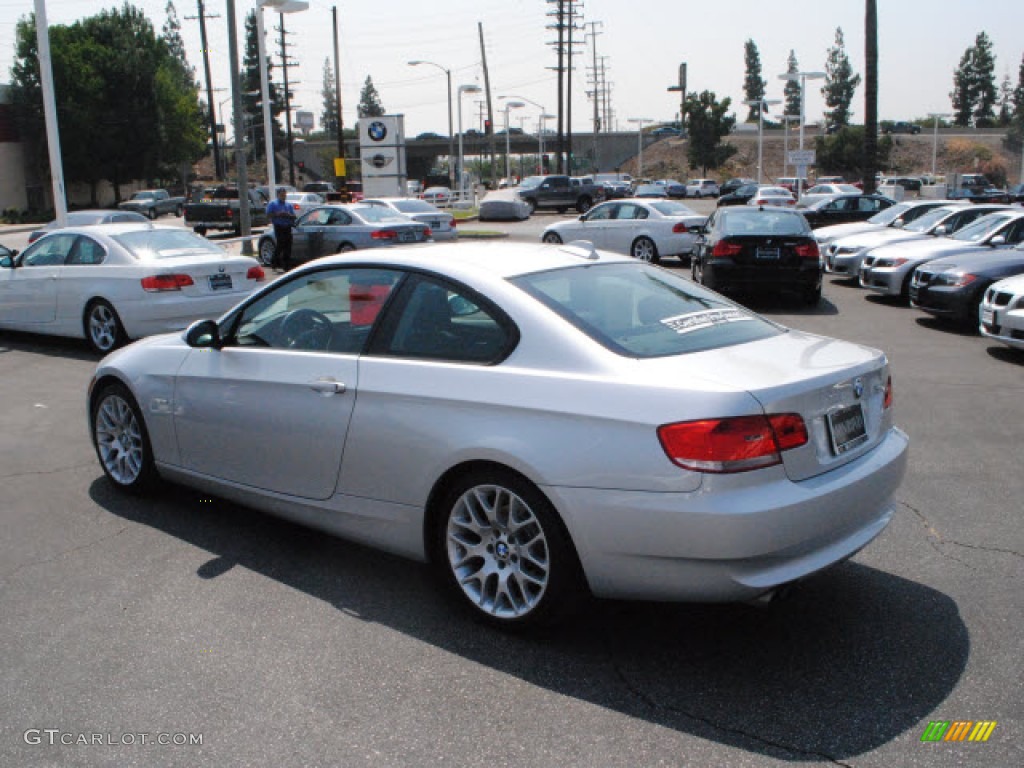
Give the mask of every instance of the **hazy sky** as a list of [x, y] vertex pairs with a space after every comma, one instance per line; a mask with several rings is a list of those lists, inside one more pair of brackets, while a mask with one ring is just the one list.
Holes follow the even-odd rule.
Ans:
[[[338, 7], [344, 120], [351, 127], [362, 83], [371, 75], [387, 112], [404, 114], [408, 136], [428, 131], [447, 134], [447, 93], [444, 73], [430, 66], [409, 67], [408, 60], [430, 60], [452, 71], [453, 85], [483, 82], [478, 22], [482, 23], [493, 94], [522, 96], [553, 112], [557, 106], [556, 62], [547, 12], [553, 7], [543, 0], [404, 0], [368, 1], [309, 0], [309, 10], [285, 17], [293, 56], [301, 66], [290, 71], [300, 108], [314, 112], [319, 126], [324, 61], [333, 58], [331, 7]], [[824, 70], [827, 50], [841, 27], [853, 69], [863, 75], [863, 2], [859, 0], [584, 0], [582, 22], [598, 22], [597, 56], [606, 57], [607, 77], [612, 84], [611, 101], [620, 129], [630, 129], [627, 118], [673, 119], [679, 107], [679, 96], [665, 90], [676, 82], [679, 62], [688, 62], [688, 90], [713, 90], [719, 98], [732, 97], [736, 113], [743, 119], [744, 42], [752, 38], [759, 50], [768, 99], [782, 98], [783, 83], [776, 76], [785, 71], [791, 48], [803, 70]], [[1016, 86], [1024, 47], [1024, 2], [1020, 0], [879, 0], [879, 118], [910, 119], [932, 112], [949, 112], [953, 70], [978, 33], [984, 30], [994, 42], [997, 86], [1007, 74]], [[220, 15], [208, 21], [214, 84], [216, 101], [228, 99], [227, 0], [206, 0], [206, 13]], [[593, 111], [585, 93], [593, 54], [589, 39], [577, 59], [572, 91], [575, 129], [588, 130]], [[16, 20], [34, 10], [34, 0], [0, 0], [0, 52], [8, 81]], [[119, 4], [108, 0], [45, 0], [49, 24], [66, 24]], [[190, 60], [202, 79], [198, 22], [184, 17], [197, 15], [197, 0], [175, 0]], [[808, 84], [807, 113], [809, 122], [822, 118], [821, 81]], [[165, 21], [167, 0], [135, 0], [160, 30]], [[477, 127], [477, 95], [465, 94], [463, 128]], [[534, 130], [538, 108], [512, 110], [513, 126], [524, 116], [526, 130]], [[243, 19], [256, 0], [236, 0], [241, 50], [244, 46]], [[854, 121], [862, 119], [863, 85], [854, 97]], [[268, 31], [278, 25], [277, 14], [267, 14]]]

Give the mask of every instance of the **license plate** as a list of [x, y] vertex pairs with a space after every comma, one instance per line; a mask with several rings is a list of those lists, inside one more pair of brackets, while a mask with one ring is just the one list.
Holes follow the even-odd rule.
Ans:
[[994, 325], [994, 318], [995, 314], [993, 309], [988, 308], [983, 308], [981, 311], [981, 322], [987, 325]]
[[859, 403], [829, 413], [827, 419], [829, 425], [832, 444], [836, 454], [841, 455], [848, 452], [867, 440], [866, 430], [862, 407]]
[[755, 254], [757, 260], [778, 260], [780, 255], [780, 250], [777, 248], [757, 248]]
[[411, 242], [415, 241], [415, 234], [412, 232], [404, 231], [399, 233], [399, 242]]
[[209, 276], [209, 286], [212, 291], [225, 290], [230, 290], [232, 287], [232, 279], [230, 275], [226, 274], [217, 274]]

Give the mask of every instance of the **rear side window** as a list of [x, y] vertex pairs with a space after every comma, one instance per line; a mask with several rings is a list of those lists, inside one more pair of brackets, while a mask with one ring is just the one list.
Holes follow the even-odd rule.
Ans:
[[723, 347], [769, 337], [784, 332], [782, 328], [666, 270], [639, 263], [618, 263], [574, 267], [520, 276], [510, 281], [548, 307], [591, 338], [617, 354], [640, 358], [660, 357]]

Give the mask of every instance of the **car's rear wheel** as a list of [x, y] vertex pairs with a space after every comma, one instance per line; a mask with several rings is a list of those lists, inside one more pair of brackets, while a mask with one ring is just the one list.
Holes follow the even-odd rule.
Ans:
[[537, 206], [537, 202], [532, 198], [526, 198], [525, 201], [531, 215], [536, 211]]
[[175, 208], [174, 216], [179, 218], [182, 217], [183, 213], [183, 206], [178, 204]]
[[197, 234], [201, 236], [205, 236], [207, 232], [207, 228], [202, 226], [193, 226], [193, 231]]
[[118, 381], [104, 386], [93, 402], [91, 421], [93, 443], [102, 468], [106, 476], [117, 487], [128, 492], [140, 492], [148, 488], [156, 481], [157, 477], [151, 445], [141, 411], [129, 390]]
[[258, 248], [258, 254], [260, 263], [267, 267], [272, 266], [276, 247], [275, 242], [268, 237], [260, 241]]
[[157, 217], [157, 212], [155, 208], [149, 208], [146, 213], [147, 217], [151, 220], [155, 220]]
[[340, 253], [346, 253], [351, 252], [356, 250], [356, 248], [353, 244], [346, 242], [340, 245], [337, 252]]
[[570, 598], [579, 593], [581, 582], [579, 564], [568, 537], [552, 505], [534, 485], [514, 473], [494, 469], [472, 472], [452, 485], [441, 501], [441, 513], [438, 517], [436, 554], [446, 582], [465, 605], [469, 606], [477, 617], [502, 627], [525, 627], [549, 620], [569, 608]]
[[658, 263], [660, 259], [655, 243], [650, 238], [644, 237], [638, 237], [631, 246], [630, 254], [633, 258], [652, 263]]
[[811, 306], [815, 306], [820, 302], [822, 295], [822, 289], [821, 284], [813, 288], [807, 289], [803, 295], [803, 300], [806, 305]]
[[122, 324], [114, 308], [107, 302], [101, 299], [97, 299], [90, 303], [86, 309], [84, 319], [84, 329], [86, 340], [95, 352], [105, 355], [126, 342], [127, 337]]
[[578, 202], [576, 206], [576, 210], [580, 213], [585, 213], [592, 207], [593, 203], [590, 197], [582, 197]]
[[555, 232], [545, 232], [542, 238], [542, 242], [552, 244], [559, 244], [563, 243], [563, 240], [559, 234]]

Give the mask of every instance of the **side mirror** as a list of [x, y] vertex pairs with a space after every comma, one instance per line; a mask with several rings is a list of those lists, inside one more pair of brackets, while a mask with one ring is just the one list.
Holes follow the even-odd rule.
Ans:
[[16, 265], [15, 258], [18, 255], [19, 251], [13, 250], [6, 255], [0, 258], [0, 268], [9, 268], [13, 269]]
[[206, 319], [197, 321], [190, 325], [186, 331], [184, 338], [186, 343], [192, 348], [215, 349], [219, 348], [221, 340], [219, 334], [219, 328], [215, 320]]
[[989, 245], [993, 247], [997, 247], [1002, 246], [1007, 244], [1007, 240], [1005, 235], [998, 235], [989, 240]]
[[934, 231], [934, 236], [944, 236], [948, 234], [948, 229], [946, 225], [939, 225]]
[[904, 227], [905, 223], [903, 219], [898, 219], [893, 222], [891, 226], [896, 229], [900, 229]]

